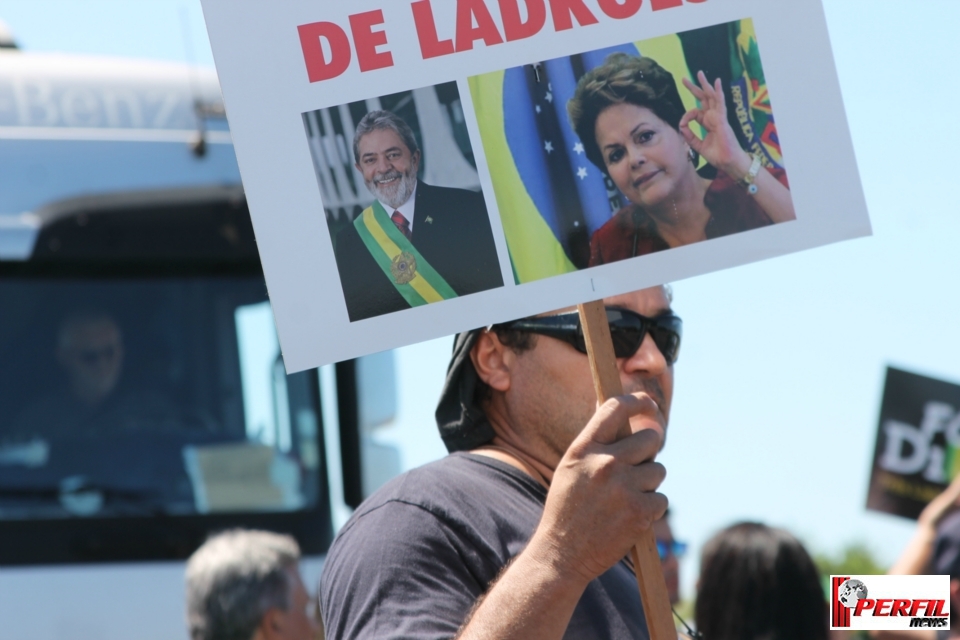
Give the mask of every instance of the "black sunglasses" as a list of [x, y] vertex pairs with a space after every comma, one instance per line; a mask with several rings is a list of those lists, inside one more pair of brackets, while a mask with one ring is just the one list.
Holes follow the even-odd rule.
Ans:
[[[640, 347], [647, 333], [651, 335], [656, 345], [663, 355], [668, 365], [674, 364], [678, 357], [682, 333], [682, 319], [675, 315], [668, 314], [650, 318], [626, 309], [616, 308], [607, 308], [606, 313], [613, 342], [615, 357], [620, 358], [628, 358], [634, 355]], [[525, 331], [549, 336], [566, 342], [582, 353], [588, 353], [578, 311], [573, 311], [556, 315], [532, 317], [495, 325], [494, 328]]]

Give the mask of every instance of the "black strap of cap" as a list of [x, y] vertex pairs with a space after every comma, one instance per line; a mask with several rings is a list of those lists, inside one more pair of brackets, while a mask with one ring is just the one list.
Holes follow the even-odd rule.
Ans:
[[483, 412], [475, 403], [475, 394], [479, 380], [475, 369], [470, 358], [470, 352], [483, 330], [477, 329], [459, 334], [455, 337], [452, 354], [445, 382], [435, 414], [438, 427], [442, 439], [449, 452], [470, 450], [490, 442], [494, 436], [494, 431]]

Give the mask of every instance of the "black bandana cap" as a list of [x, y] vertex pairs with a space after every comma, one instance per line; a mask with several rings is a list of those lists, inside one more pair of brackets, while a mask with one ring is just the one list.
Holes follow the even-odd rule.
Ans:
[[479, 379], [469, 354], [484, 329], [476, 329], [455, 335], [452, 354], [445, 382], [435, 414], [438, 428], [442, 439], [449, 452], [470, 450], [489, 442], [494, 438], [494, 431], [483, 412], [475, 402], [475, 394]]

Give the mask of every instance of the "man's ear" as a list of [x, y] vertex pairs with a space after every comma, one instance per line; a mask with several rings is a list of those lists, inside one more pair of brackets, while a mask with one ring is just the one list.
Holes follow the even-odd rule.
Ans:
[[470, 357], [479, 378], [491, 388], [497, 391], [506, 392], [511, 387], [511, 371], [516, 358], [515, 352], [502, 344], [495, 332], [485, 331], [478, 338], [470, 353]]
[[363, 172], [361, 166], [359, 162], [355, 162], [355, 165], [354, 165], [357, 171], [360, 172], [361, 175], [363, 175]]
[[278, 640], [283, 638], [284, 625], [286, 621], [285, 616], [285, 612], [278, 608], [273, 607], [268, 610], [263, 617], [258, 628], [259, 634], [259, 638], [263, 640]]

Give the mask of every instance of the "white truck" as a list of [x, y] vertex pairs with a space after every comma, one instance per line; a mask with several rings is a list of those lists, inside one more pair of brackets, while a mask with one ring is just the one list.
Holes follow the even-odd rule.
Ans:
[[390, 421], [396, 409], [394, 360], [391, 352], [288, 376], [284, 372], [265, 285], [215, 73], [183, 65], [22, 52], [0, 37], [0, 640], [166, 640], [186, 637], [183, 607], [183, 562], [211, 531], [240, 526], [291, 532], [304, 550], [306, 582], [314, 585], [334, 531], [365, 495], [400, 469], [397, 452], [370, 439], [371, 427]]

